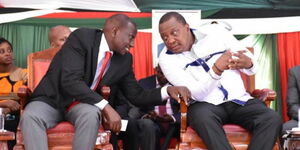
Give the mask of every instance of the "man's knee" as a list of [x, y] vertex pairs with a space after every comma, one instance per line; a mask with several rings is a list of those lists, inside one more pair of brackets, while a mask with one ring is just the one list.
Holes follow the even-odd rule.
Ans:
[[266, 119], [270, 121], [268, 121], [269, 123], [269, 124], [273, 125], [278, 126], [278, 127], [282, 125], [282, 120], [280, 116], [277, 112], [273, 111], [270, 111], [268, 114], [268, 119]]
[[149, 119], [141, 119], [138, 121], [139, 127], [143, 130], [145, 130], [151, 132], [156, 132], [156, 127], [154, 126], [156, 126], [155, 122]]
[[92, 126], [97, 125], [99, 126], [101, 118], [100, 112], [97, 110], [93, 110], [93, 109], [89, 111], [84, 111], [80, 113], [78, 117], [76, 119], [75, 124], [79, 123], [82, 124], [82, 123], [88, 125]]
[[43, 121], [44, 122], [42, 117], [41, 117], [36, 113], [33, 111], [29, 110], [25, 110], [22, 115], [20, 119], [20, 124], [21, 128], [26, 127], [24, 128], [28, 127], [28, 125], [32, 126], [34, 124], [39, 124], [37, 125], [42, 126], [44, 125]]

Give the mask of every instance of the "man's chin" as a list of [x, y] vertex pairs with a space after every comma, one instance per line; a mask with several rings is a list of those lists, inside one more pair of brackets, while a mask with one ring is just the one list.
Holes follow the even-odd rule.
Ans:
[[176, 54], [183, 52], [183, 50], [179, 49], [171, 49], [170, 51]]
[[121, 54], [119, 55], [124, 55], [129, 51], [122, 51], [117, 53]]

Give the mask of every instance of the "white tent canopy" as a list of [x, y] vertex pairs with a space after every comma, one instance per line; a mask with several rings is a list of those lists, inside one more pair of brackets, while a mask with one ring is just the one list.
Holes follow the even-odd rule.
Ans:
[[39, 9], [49, 9], [68, 8], [79, 9], [107, 11], [119, 11], [136, 12], [140, 12], [140, 11], [132, 0], [0, 0], [0, 5], [4, 7], [26, 8]]

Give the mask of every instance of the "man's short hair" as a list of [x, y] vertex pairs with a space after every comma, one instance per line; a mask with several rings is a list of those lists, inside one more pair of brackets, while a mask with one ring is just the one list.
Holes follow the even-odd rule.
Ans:
[[187, 24], [185, 19], [182, 15], [177, 12], [168, 12], [162, 16], [159, 22], [159, 24], [161, 24], [169, 20], [173, 17], [180, 23], [184, 24], [183, 25]]
[[113, 15], [107, 19], [105, 23], [104, 28], [107, 27], [111, 26], [111, 24], [115, 24], [117, 26], [121, 28], [124, 27], [126, 27], [128, 23], [130, 23], [136, 27], [137, 27], [135, 22], [128, 17], [127, 15], [121, 14], [116, 14], [114, 15]]

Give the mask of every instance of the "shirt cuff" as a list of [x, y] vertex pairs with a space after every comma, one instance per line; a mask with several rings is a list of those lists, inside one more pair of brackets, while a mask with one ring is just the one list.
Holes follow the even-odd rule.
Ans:
[[221, 76], [216, 74], [213, 70], [214, 69], [210, 69], [209, 72], [209, 74], [211, 77], [212, 78], [215, 80], [220, 80], [221, 78]]
[[104, 108], [108, 103], [108, 101], [104, 99], [103, 98], [100, 102], [95, 104], [95, 106], [96, 106], [101, 110], [105, 109]]
[[253, 60], [252, 61], [252, 67], [247, 69], [242, 69], [242, 73], [243, 72], [248, 75], [252, 75], [256, 73], [254, 72], [257, 72], [257, 67], [255, 66], [257, 66]]
[[171, 97], [168, 95], [167, 88], [169, 86], [165, 86], [161, 88], [161, 96], [163, 101], [168, 99]]

